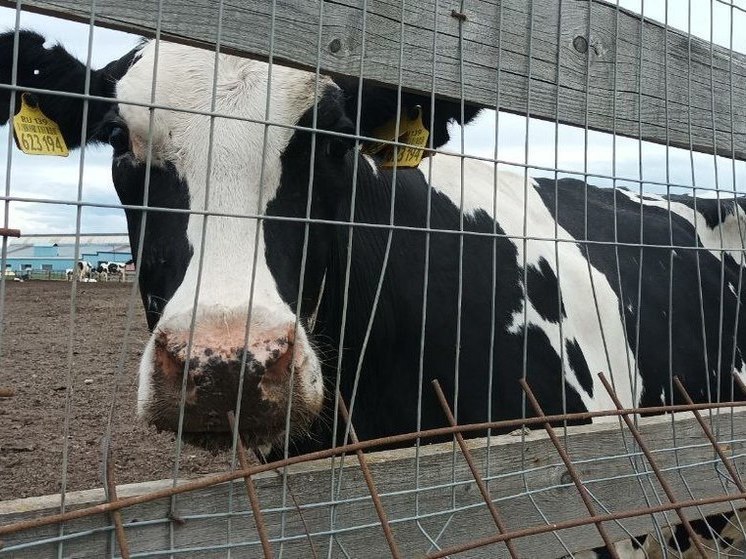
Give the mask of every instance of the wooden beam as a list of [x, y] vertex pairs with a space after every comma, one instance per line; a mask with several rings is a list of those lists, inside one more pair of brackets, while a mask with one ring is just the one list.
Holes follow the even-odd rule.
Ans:
[[[403, 557], [423, 557], [431, 545], [423, 530], [434, 538], [447, 526], [438, 542], [441, 548], [496, 534], [495, 526], [462, 456], [457, 453], [452, 471], [452, 443], [423, 446], [420, 452], [419, 509], [415, 508], [415, 452], [412, 448], [365, 454]], [[545, 525], [538, 509], [553, 523], [576, 518], [586, 518], [588, 514], [558, 455], [543, 429], [527, 434], [525, 446], [518, 435], [494, 436], [488, 451], [486, 438], [466, 441], [509, 530]], [[352, 457], [347, 457], [332, 528], [330, 460], [303, 463], [289, 468], [288, 484], [304, 515], [302, 520], [288, 495], [285, 522], [284, 557], [311, 557], [303, 523], [307, 524], [319, 556], [327, 556], [330, 529], [337, 530], [332, 556], [341, 556], [340, 544], [351, 557], [387, 557], [389, 552], [360, 468]], [[569, 428], [564, 444], [600, 510], [627, 511], [645, 506], [646, 497], [656, 505], [663, 492], [630, 438], [615, 422]], [[178, 511], [186, 524], [174, 526], [175, 548], [193, 548], [192, 552], [178, 553], [179, 557], [225, 557], [227, 543], [239, 544], [235, 551], [242, 556], [261, 556], [261, 547], [242, 480], [178, 496]], [[696, 420], [689, 414], [679, 414], [674, 437], [670, 415], [640, 419], [640, 429], [677, 496], [681, 500], [723, 495], [725, 491], [720, 471], [724, 471]], [[168, 499], [124, 509], [122, 515], [132, 554], [167, 549], [169, 540]], [[82, 558], [104, 556], [108, 551], [109, 521], [103, 514], [68, 523], [64, 554]], [[271, 472], [253, 476], [272, 547], [278, 550], [282, 527], [282, 476]], [[746, 467], [746, 410], [713, 416], [713, 427], [740, 472]], [[19, 559], [54, 555], [56, 543], [37, 543], [59, 534], [56, 525], [7, 536], [4, 550]], [[59, 511], [59, 495], [0, 503], [0, 525]], [[512, 540], [521, 557], [561, 557], [567, 553], [553, 533]], [[602, 545], [597, 529], [592, 525], [557, 533], [571, 552]], [[638, 536], [653, 529], [650, 515], [604, 524], [614, 540], [627, 538], [626, 530]], [[104, 501], [103, 490], [68, 494], [67, 510]], [[169, 487], [171, 480], [118, 487], [120, 498]], [[469, 557], [508, 557], [504, 543], [470, 551]], [[688, 518], [731, 509], [728, 502], [685, 511]], [[32, 541], [38, 544], [24, 549], [13, 547]], [[665, 515], [657, 514], [660, 524], [667, 525]], [[233, 515], [227, 515], [231, 492]], [[668, 519], [675, 524], [676, 514], [668, 512]], [[413, 516], [419, 510], [419, 525]]]
[[[556, 1], [495, 0], [466, 3], [465, 11], [460, 15], [461, 0], [368, 0], [365, 14], [360, 0], [323, 0], [323, 17], [319, 0], [277, 0], [273, 20], [270, 1], [248, 0], [226, 6], [220, 45], [227, 52], [266, 60], [271, 47], [276, 62], [314, 69], [320, 44], [320, 68], [325, 72], [357, 76], [361, 70], [361, 54], [365, 51], [364, 77], [393, 87], [400, 82], [408, 89], [429, 93], [434, 85], [437, 95], [454, 99], [464, 98], [469, 103], [566, 123], [694, 150], [746, 159], [746, 56], [662, 26], [600, 0], [563, 0], [561, 15]], [[96, 24], [153, 36], [159, 3], [163, 5], [161, 27], [163, 38], [210, 48], [217, 40], [218, 0], [127, 0], [97, 0]], [[85, 22], [89, 21], [91, 0], [24, 0], [23, 8]], [[15, 0], [0, 0], [0, 5], [15, 7]], [[270, 45], [270, 31], [274, 20], [274, 43]]]

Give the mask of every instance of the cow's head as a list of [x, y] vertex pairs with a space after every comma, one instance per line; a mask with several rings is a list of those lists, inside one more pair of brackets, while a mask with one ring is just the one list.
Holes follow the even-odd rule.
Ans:
[[[162, 428], [176, 431], [184, 397], [183, 429], [185, 433], [228, 433], [227, 412], [240, 405], [240, 429], [256, 444], [272, 443], [284, 433], [289, 403], [291, 433], [303, 431], [322, 409], [325, 394], [320, 361], [308, 332], [307, 321], [317, 307], [330, 254], [335, 250], [333, 226], [312, 224], [307, 231], [303, 218], [337, 219], [340, 203], [349, 197], [354, 141], [334, 133], [351, 134], [356, 113], [357, 81], [344, 82], [276, 65], [271, 69], [263, 62], [221, 55], [216, 65], [214, 52], [161, 42], [148, 43], [91, 75], [90, 93], [113, 100], [88, 102], [87, 141], [109, 142], [114, 149], [112, 171], [114, 185], [122, 204], [155, 207], [161, 211], [126, 210], [133, 254], [141, 248], [140, 289], [152, 335], [143, 353], [139, 373], [138, 408], [142, 417]], [[22, 87], [83, 93], [86, 69], [60, 46], [44, 49], [42, 36], [21, 31], [17, 83]], [[35, 98], [46, 115], [58, 122], [70, 148], [80, 146], [84, 104], [80, 98], [37, 94]], [[367, 134], [396, 115], [396, 93], [366, 86], [363, 97], [362, 133]], [[435, 146], [447, 141], [446, 122], [460, 113], [457, 103], [436, 104]], [[13, 49], [13, 33], [0, 36], [0, 79], [9, 84]], [[10, 89], [1, 89], [0, 120], [9, 118]], [[312, 134], [292, 127], [314, 125], [333, 134]], [[425, 122], [429, 121], [429, 99], [421, 98]], [[256, 216], [284, 216], [283, 220], [258, 220]], [[417, 98], [405, 96], [403, 104], [412, 106]], [[230, 115], [237, 118], [212, 117], [203, 113]]]

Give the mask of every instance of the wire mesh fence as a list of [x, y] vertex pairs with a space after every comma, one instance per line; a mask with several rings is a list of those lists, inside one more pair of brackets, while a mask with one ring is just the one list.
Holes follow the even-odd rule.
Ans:
[[[144, 2], [7, 1], [15, 25], [0, 37], [0, 105], [8, 125], [3, 227], [25, 226], [50, 208], [73, 207], [75, 264], [80, 262], [84, 212], [124, 211], [134, 265], [121, 334], [105, 369], [112, 379], [99, 430], [101, 494], [70, 491], [71, 461], [82, 275], [71, 274], [61, 422], [57, 496], [0, 504], [0, 556], [223, 557], [589, 556], [633, 557], [734, 556], [744, 553], [741, 502], [746, 496], [739, 472], [744, 463], [744, 330], [740, 324], [746, 202], [740, 195], [746, 127], [745, 60], [738, 30], [746, 11], [738, 2], [659, 2], [654, 9], [588, 0], [469, 2], [348, 1], [231, 3], [218, 0]], [[135, 408], [142, 420], [174, 435], [168, 452], [172, 479], [137, 486], [117, 485], [115, 466], [123, 395], [137, 344], [138, 319], [150, 329], [139, 360]], [[70, 195], [36, 194], [22, 183], [28, 154], [65, 155], [71, 149], [108, 142], [115, 199], [98, 196], [85, 177], [101, 154], [80, 149]], [[21, 24], [24, 9], [88, 23], [82, 62]], [[94, 69], [94, 39], [100, 24], [150, 37]], [[228, 469], [195, 479], [183, 480], [187, 444], [227, 448]], [[0, 278], [0, 316], [15, 292]], [[653, 173], [645, 161], [654, 148], [664, 151]], [[703, 19], [710, 25], [704, 41], [692, 35]], [[0, 348], [6, 357], [15, 350], [2, 334]], [[3, 237], [2, 270], [9, 259], [7, 237]]]

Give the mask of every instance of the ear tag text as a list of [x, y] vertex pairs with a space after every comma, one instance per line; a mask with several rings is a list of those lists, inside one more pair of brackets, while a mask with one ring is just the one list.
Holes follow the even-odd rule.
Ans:
[[21, 108], [13, 118], [14, 139], [18, 148], [25, 153], [31, 155], [46, 155], [67, 157], [69, 152], [64, 139], [56, 122], [47, 117], [38, 106], [31, 104], [28, 94], [23, 93], [21, 99]]
[[[400, 146], [395, 150], [392, 144], [376, 143], [368, 146], [362, 151], [370, 155], [376, 155], [381, 158], [380, 166], [387, 168], [400, 167], [398, 168], [417, 167], [420, 163], [424, 154], [424, 150], [430, 134], [423, 124], [421, 107], [417, 106], [416, 114], [412, 116], [402, 113], [399, 122], [399, 135], [397, 141], [408, 145], [404, 147]], [[393, 119], [373, 132], [373, 136], [383, 140], [394, 141], [396, 132], [396, 121]]]

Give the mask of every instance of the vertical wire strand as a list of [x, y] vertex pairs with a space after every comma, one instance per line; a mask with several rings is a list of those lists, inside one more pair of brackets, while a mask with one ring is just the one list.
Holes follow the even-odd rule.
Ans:
[[[332, 429], [332, 449], [337, 446], [339, 416], [339, 397], [341, 393], [341, 376], [345, 344], [349, 297], [353, 243], [355, 229], [354, 224], [354, 218], [357, 207], [358, 172], [360, 161], [358, 154], [360, 147], [361, 123], [367, 32], [367, 0], [362, 0], [362, 14], [360, 46], [360, 63], [356, 104], [355, 127], [355, 156], [353, 160], [351, 192], [350, 197], [349, 224], [347, 228], [347, 239], [342, 296], [342, 308], [340, 318], [340, 338], [337, 347], [337, 353]], [[340, 481], [336, 480], [335, 456], [330, 461], [330, 496], [331, 504], [330, 509], [329, 542], [327, 550], [327, 558], [331, 559], [335, 538], [333, 533], [336, 520], [337, 487], [341, 482], [341, 471], [344, 461], [344, 454], [339, 459]]]
[[[381, 266], [375, 292], [367, 322], [366, 328], [356, 366], [349, 406], [349, 414], [351, 419], [353, 418], [360, 378], [362, 373], [363, 364], [372, 332], [372, 328], [380, 300], [389, 260], [393, 239], [397, 183], [398, 164], [392, 167], [391, 186], [391, 198], [389, 206], [389, 223], [386, 229], [388, 232]], [[399, 138], [400, 132], [402, 86], [403, 78], [404, 40], [404, 10], [405, 0], [401, 0], [400, 40], [397, 95], [397, 107], [395, 117], [395, 138]], [[343, 442], [346, 444], [349, 436], [350, 424], [346, 425]], [[393, 160], [397, 161], [399, 146], [395, 144]]]
[[[389, 206], [389, 223], [387, 229], [387, 238], [377, 283], [361, 346], [360, 353], [357, 359], [351, 394], [349, 401], [349, 415], [350, 419], [345, 428], [343, 438], [343, 444], [347, 444], [355, 408], [360, 378], [362, 374], [363, 364], [372, 332], [372, 328], [380, 300], [384, 282], [388, 268], [389, 259], [393, 242], [398, 164], [393, 165], [391, 179], [391, 198]], [[405, 0], [401, 0], [400, 8], [401, 12], [400, 29], [399, 69], [397, 93], [397, 108], [395, 116], [395, 138], [399, 138], [400, 132], [402, 85], [403, 77], [404, 41], [404, 12]], [[340, 463], [337, 486], [337, 498], [341, 489], [342, 471]], [[397, 161], [399, 146], [394, 144], [393, 161]]]
[[[521, 378], [524, 382], [528, 381], [528, 371], [527, 367], [528, 353], [528, 269], [527, 265], [528, 251], [528, 218], [529, 178], [528, 173], [531, 113], [532, 73], [534, 22], [534, 1], [530, 0], [528, 4], [528, 39], [527, 58], [526, 103], [524, 150], [523, 185], [523, 213], [522, 234], [520, 240], [522, 244], [522, 254], [521, 258], [523, 291], [522, 360], [522, 369]], [[527, 443], [525, 430], [521, 429], [520, 433], [521, 441], [521, 477], [525, 493], [535, 509], [545, 523], [549, 525], [550, 521], [535, 498], [529, 486], [529, 482], [526, 475], [528, 460], [526, 453]], [[523, 418], [527, 417], [527, 401], [525, 392], [521, 391], [521, 412]], [[568, 548], [556, 532], [555, 535], [565, 550], [569, 552]], [[559, 80], [557, 94], [559, 94]]]
[[[19, 40], [21, 5], [22, 0], [16, 0], [13, 36], [13, 46], [11, 66], [11, 84], [8, 115], [13, 115], [15, 111], [18, 66], [19, 50]], [[11, 197], [11, 175], [14, 131], [13, 127], [9, 125], [6, 146], [7, 153], [6, 158], [5, 199], [3, 206], [3, 223], [5, 228], [9, 228], [9, 220]], [[0, 356], [2, 356], [4, 327], [6, 284], [6, 277], [4, 272], [7, 260], [8, 236], [2, 236], [0, 256], [0, 264], [2, 272], [0, 276]]]
[[[493, 420], [494, 379], [495, 369], [494, 357], [496, 332], [496, 314], [498, 281], [497, 272], [498, 248], [498, 200], [499, 178], [499, 141], [501, 94], [500, 81], [501, 83], [503, 12], [503, 4], [499, 3], [497, 17], [497, 32], [495, 86], [495, 105], [493, 161], [492, 224], [491, 279], [489, 353], [488, 357], [487, 416], [489, 422]], [[491, 453], [492, 428], [487, 433], [487, 438], [485, 465], [486, 490], [490, 491], [491, 465], [492, 458]], [[561, 0], [560, 1], [560, 14], [561, 12]]]
[[[432, 156], [428, 156], [427, 165], [427, 182], [429, 186], [426, 192], [425, 225], [425, 239], [422, 283], [423, 287], [418, 364], [417, 414], [416, 421], [416, 429], [418, 433], [422, 428], [422, 405], [424, 377], [427, 313], [429, 282], [431, 235], [432, 203]], [[435, 107], [436, 75], [438, 48], [438, 24], [439, 0], [435, 0], [434, 4], [433, 19], [432, 64], [430, 91], [430, 116], [429, 129], [434, 131]], [[420, 501], [421, 493], [420, 480], [421, 438], [416, 438], [415, 443], [415, 499], [414, 508], [417, 528], [428, 540], [432, 546], [439, 550], [437, 539], [433, 539], [422, 523], [420, 517]], [[430, 134], [428, 138], [428, 146], [431, 151], [434, 147], [434, 135]]]
[[[353, 419], [359, 384], [362, 373], [363, 365], [380, 299], [388, 267], [389, 259], [393, 242], [398, 165], [395, 163], [392, 169], [391, 182], [391, 196], [389, 208], [389, 224], [385, 248], [373, 299], [355, 370], [349, 402], [349, 416], [350, 420], [346, 423], [343, 436], [343, 444], [347, 444]], [[405, 0], [401, 0], [400, 7], [401, 18], [400, 23], [400, 42], [398, 68], [397, 105], [395, 117], [394, 138], [398, 139], [400, 134], [402, 85], [403, 79], [404, 41], [404, 16]], [[344, 455], [340, 460], [335, 498], [338, 501], [342, 483]], [[393, 161], [397, 161], [399, 146], [394, 144]]]
[[[200, 246], [197, 270], [197, 278], [192, 305], [188, 338], [185, 354], [188, 358], [192, 351], [198, 313], [198, 307], [203, 270], [207, 230], [207, 225], [209, 218], [209, 206], [212, 172], [212, 162], [213, 156], [215, 116], [211, 114], [208, 135], [208, 142], [203, 207], [204, 215], [202, 219], [200, 235]], [[174, 453], [174, 462], [172, 472], [172, 482], [173, 486], [177, 485], [180, 466], [187, 386], [190, 359], [186, 358], [183, 366], [179, 400], [179, 412]], [[218, 31], [216, 41], [211, 91], [210, 112], [214, 113], [216, 108], [217, 86], [218, 77], [224, 0], [219, 0], [218, 11]], [[176, 494], [170, 499], [170, 514], [173, 520], [178, 518]], [[170, 525], [172, 538], [171, 544], [174, 549], [173, 535], [173, 521]]]
[[[129, 343], [135, 318], [135, 308], [138, 303], [137, 298], [143, 256], [145, 233], [149, 217], [148, 210], [150, 193], [153, 134], [149, 132], [153, 129], [154, 110], [149, 108], [148, 137], [146, 146], [145, 171], [143, 182], [143, 198], [142, 202], [145, 209], [141, 210], [140, 229], [138, 235], [138, 247], [135, 257], [135, 275], [128, 299], [125, 327], [121, 348], [114, 374], [111, 398], [104, 435], [102, 455], [106, 457], [110, 456], [110, 450], [113, 445], [114, 424], [120, 384], [124, 373], [129, 347]], [[159, 0], [158, 5], [154, 38], [154, 47], [155, 51], [153, 72], [151, 78], [151, 103], [155, 103], [155, 89], [157, 81], [158, 55], [161, 32], [163, 5], [163, 0]]]
[[[667, 189], [667, 205], [670, 242], [673, 246], [673, 229], [671, 208], [670, 175], [670, 157], [668, 85], [668, 62], [669, 58], [668, 43], [668, 0], [666, 0], [664, 22], [664, 112], [666, 125], [665, 129], [666, 141], [665, 147], [666, 153], [666, 161], [665, 166]], [[673, 385], [675, 373], [673, 369], [673, 270], [675, 261], [672, 248], [669, 253], [668, 315], [667, 320], [669, 347], [668, 361], [669, 365], [669, 382], [668, 386], [669, 402], [673, 404], [675, 391]], [[678, 476], [690, 497], [695, 498], [682, 469], [683, 465], [678, 447], [678, 437], [677, 424], [672, 414], [671, 421], [675, 468]], [[698, 512], [702, 518], [707, 517], [699, 507]], [[715, 539], [709, 524], [705, 523], [711, 535]], [[698, 234], [695, 230], [695, 243]]]
[[[66, 499], [68, 476], [70, 427], [74, 389], [73, 379], [76, 307], [78, 281], [77, 274], [73, 274], [71, 286], [67, 362], [66, 373], [65, 414], [63, 422], [63, 434], [62, 465], [60, 495], [60, 511], [64, 514], [66, 507]], [[91, 80], [91, 65], [96, 5], [96, 0], [92, 0], [89, 22], [86, 65], [85, 70], [83, 108], [81, 125], [80, 144], [81, 148], [79, 161], [76, 202], [82, 202], [85, 158], [85, 148], [87, 141], [88, 111]], [[74, 252], [74, 261], [76, 265], [80, 257], [80, 237], [82, 218], [82, 205], [77, 205], [76, 210], [76, 218]], [[61, 539], [57, 547], [58, 558], [62, 559], [64, 546]], [[59, 537], [64, 535], [64, 524], [59, 525]]]
[[[527, 112], [526, 119], [524, 155], [526, 167], [524, 167], [524, 225], [523, 276], [524, 302], [523, 379], [527, 377], [527, 337], [526, 320], [528, 287], [527, 282], [527, 243], [525, 239], [527, 232], [528, 169], [529, 161], [530, 91], [531, 67], [534, 9], [533, 1], [529, 6], [529, 64], [527, 98]], [[562, 0], [559, 0], [557, 11], [557, 54], [556, 61], [557, 65], [556, 78], [557, 88], [555, 98], [555, 168], [558, 157], [559, 110], [561, 67], [561, 44]], [[549, 525], [551, 521], [542, 509], [531, 490], [525, 473], [527, 460], [525, 454], [527, 446], [524, 429], [521, 429], [522, 446], [521, 450], [522, 478], [524, 492], [539, 516], [545, 524]], [[559, 298], [558, 306], [562, 306], [560, 286], [560, 280], [558, 238], [558, 213], [555, 209], [554, 237], [555, 237], [555, 257]], [[564, 358], [563, 343], [560, 343], [560, 354], [561, 372], [563, 383], [561, 396], [562, 400], [563, 411], [567, 408], [564, 388]], [[573, 554], [558, 531], [552, 533], [568, 555]], [[496, 205], [497, 189], [493, 203], [495, 208], [493, 233], [497, 235], [497, 217]], [[558, 201], [557, 191], [558, 185], [557, 176], [555, 172], [555, 208]], [[563, 337], [562, 318], [562, 313], [560, 312], [559, 337]], [[521, 396], [524, 408], [522, 417], [525, 417], [525, 393], [521, 392]], [[499, 135], [496, 122], [496, 144]], [[495, 148], [495, 160], [498, 153]]]
[[[562, 75], [562, 48], [563, 40], [562, 36], [563, 0], [557, 0], [557, 24], [556, 28], [557, 40], [555, 47], [557, 51], [555, 60], [556, 68], [555, 78], [556, 82], [556, 94], [554, 100], [554, 145], [553, 154], [554, 162], [553, 183], [555, 200], [554, 201], [554, 223], [553, 227], [555, 268], [557, 283], [558, 338], [561, 386], [561, 408], [563, 414], [567, 413], [565, 340], [561, 280], [561, 275], [559, 232], [559, 174], [557, 170], [559, 163], [560, 108]], [[558, 531], [554, 531], [553, 534], [569, 557], [572, 553]], [[537, 510], [546, 524], [551, 522], [535, 501], [533, 494], [529, 493], [533, 505]], [[563, 421], [563, 434], [567, 446], [567, 422]], [[524, 489], [528, 489], [528, 485], [524, 485]]]
[[[636, 87], [638, 95], [637, 104], [638, 141], [637, 139], [638, 175], [639, 222], [638, 239], [639, 239], [637, 289], [635, 315], [635, 339], [633, 387], [633, 393], [641, 396], [641, 391], [638, 385], [640, 378], [640, 366], [639, 362], [641, 334], [641, 317], [643, 305], [642, 298], [642, 281], [644, 265], [644, 199], [643, 188], [645, 175], [644, 171], [642, 130], [643, 89], [642, 72], [644, 61], [644, 51], [643, 46], [644, 42], [645, 16], [645, 0], [641, 0], [638, 59], [639, 68]], [[661, 503], [662, 499], [651, 477], [649, 475], [647, 480], [656, 499]], [[673, 532], [674, 528], [667, 513], [663, 513], [664, 518], [669, 530]], [[679, 545], [678, 540], [674, 539], [678, 552], [682, 552]], [[638, 422], [638, 417], [634, 416], [632, 420], [636, 426]], [[639, 448], [639, 444], [635, 441], [633, 448]], [[661, 546], [665, 541], [660, 533]]]
[[[458, 423], [459, 410], [460, 372], [462, 320], [463, 316], [463, 268], [464, 246], [464, 181], [465, 147], [464, 99], [465, 89], [464, 58], [463, 19], [458, 19], [458, 54], [460, 87], [459, 92], [459, 99], [461, 123], [459, 167], [459, 221], [457, 283], [457, 293], [455, 341], [454, 356], [453, 415]], [[453, 437], [451, 455], [451, 500], [452, 508], [456, 508], [456, 467], [458, 452], [456, 437]], [[464, 14], [464, 0], [460, 0], [459, 13]]]
[[[622, 281], [619, 236], [618, 186], [617, 179], [617, 145], [618, 141], [617, 124], [617, 99], [619, 91], [618, 75], [619, 57], [619, 40], [620, 0], [616, 0], [615, 9], [614, 34], [615, 42], [613, 70], [612, 125], [611, 135], [612, 141], [612, 172], [613, 204], [613, 242], [616, 271], [616, 279], [619, 295], [620, 314], [622, 322], [625, 356], [629, 384], [632, 389], [632, 399], [633, 405], [638, 405], [639, 397], [633, 377], [638, 369], [631, 362], [631, 353], [627, 319], [624, 302], [624, 285]], [[622, 420], [618, 417], [618, 423], [625, 452], [629, 458], [630, 465], [635, 473], [646, 506], [650, 507], [652, 502], [648, 494], [641, 470], [642, 461], [636, 457], [640, 455], [636, 450], [636, 442], [632, 439], [631, 444], [627, 442], [627, 434]], [[661, 527], [656, 516], [650, 515], [654, 530], [659, 541], [664, 541]], [[653, 486], [652, 491], [659, 503], [662, 502]]]
[[584, 115], [583, 130], [583, 173], [584, 195], [584, 209], [583, 213], [584, 219], [583, 229], [584, 233], [582, 243], [593, 304], [596, 315], [603, 353], [609, 375], [613, 386], [615, 386], [615, 377], [611, 361], [601, 312], [599, 306], [593, 267], [591, 263], [591, 256], [588, 227], [588, 181], [589, 177], [588, 164], [590, 93], [591, 54], [594, 50], [591, 43], [593, 39], [591, 35], [592, 31], [592, 17], [594, 2], [588, 2], [586, 25], [588, 46], [585, 53]]
[[[694, 247], [699, 246], [697, 234], [699, 230], [699, 213], [697, 201], [697, 183], [695, 169], [691, 98], [692, 100], [692, 75], [691, 68], [693, 59], [692, 52], [692, 15], [691, 0], [688, 0], [688, 20], [687, 31], [688, 35], [687, 68], [687, 99], [689, 103], [687, 114], [687, 130], [688, 134], [693, 204], [694, 209], [693, 216], [695, 236], [694, 241]], [[695, 256], [699, 309], [701, 321], [700, 333], [702, 337], [704, 366], [703, 377], [706, 387], [707, 400], [712, 403], [711, 384], [709, 378], [710, 365], [709, 365], [708, 342], [705, 320], [700, 257], [699, 251], [695, 251]]]
[[[308, 247], [310, 232], [310, 221], [314, 189], [315, 161], [317, 146], [318, 108], [319, 93], [321, 74], [321, 56], [323, 29], [323, 11], [324, 1], [319, 1], [319, 18], [315, 74], [314, 79], [314, 93], [312, 115], [312, 129], [309, 168], [309, 175], [306, 207], [305, 211], [306, 221], [304, 227], [304, 233], [300, 266], [294, 329], [296, 333], [300, 326], [300, 320], [305, 280], [305, 273], [308, 255]], [[291, 372], [289, 382], [289, 390], [285, 421], [285, 431], [283, 455], [286, 460], [289, 456], [290, 440], [290, 425], [295, 368], [295, 351], [298, 344], [294, 344], [291, 350]], [[283, 505], [283, 510], [286, 506], [286, 495], [288, 488], [288, 466], [282, 469]], [[323, 297], [323, 285], [321, 286], [322, 293], [318, 296]], [[284, 549], [281, 543], [280, 555]], [[280, 535], [284, 540], [284, 530]]]
[[[735, 364], [738, 347], [738, 335], [743, 281], [744, 261], [744, 254], [746, 253], [745, 238], [742, 221], [739, 215], [744, 215], [744, 210], [738, 204], [737, 172], [736, 167], [734, 108], [733, 95], [734, 86], [733, 73], [734, 34], [735, 6], [731, 3], [730, 8], [729, 33], [729, 54], [728, 58], [729, 90], [728, 102], [730, 133], [730, 152], [731, 174], [734, 211], [741, 245], [739, 253], [738, 268], [738, 286], [736, 292], [736, 307], [734, 315], [732, 349], [730, 367], [730, 389], [728, 397], [731, 401], [735, 400], [735, 377], [736, 371]], [[746, 527], [742, 521], [740, 511], [731, 503], [732, 510], [742, 537], [746, 540]], [[730, 437], [732, 441], [736, 436], [734, 408], [730, 408]], [[730, 454], [732, 460], [736, 455], [736, 451], [731, 445]], [[722, 488], [726, 489], [725, 481]]]
[[[530, 0], [528, 4], [528, 39], [527, 58], [526, 103], [524, 150], [523, 187], [523, 203], [522, 234], [520, 240], [522, 244], [522, 254], [521, 258], [523, 291], [522, 360], [522, 369], [521, 378], [524, 382], [528, 381], [528, 371], [527, 367], [528, 353], [528, 269], [527, 265], [528, 251], [528, 216], [529, 178], [528, 174], [531, 112], [531, 92], [534, 22], [534, 1]], [[550, 521], [531, 492], [526, 474], [528, 461], [526, 454], [527, 443], [525, 430], [521, 429], [520, 433], [521, 441], [521, 477], [525, 493], [529, 496], [530, 502], [545, 523], [549, 523]], [[521, 391], [521, 412], [523, 418], [527, 417], [527, 401], [525, 392]], [[557, 536], [562, 546], [569, 552], [568, 546]]]

